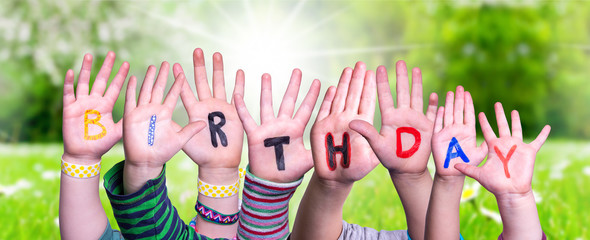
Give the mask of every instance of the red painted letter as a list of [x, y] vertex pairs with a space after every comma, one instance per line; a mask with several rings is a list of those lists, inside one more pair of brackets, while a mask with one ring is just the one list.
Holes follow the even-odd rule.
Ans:
[[506, 157], [504, 157], [496, 145], [495, 147], [494, 145], [494, 149], [496, 153], [500, 159], [503, 164], [506, 177], [509, 178], [510, 178], [510, 174], [508, 170], [508, 162], [517, 147], [516, 145], [513, 145], [509, 151]]
[[[421, 136], [420, 132], [415, 129], [411, 127], [399, 127], [401, 128], [397, 128], [396, 132], [397, 138], [397, 146], [396, 153], [398, 157], [404, 158], [408, 158], [412, 156], [419, 148], [421, 141]], [[412, 147], [406, 151], [402, 151], [401, 134], [404, 133], [408, 133], [413, 135], [415, 139], [415, 141]]]

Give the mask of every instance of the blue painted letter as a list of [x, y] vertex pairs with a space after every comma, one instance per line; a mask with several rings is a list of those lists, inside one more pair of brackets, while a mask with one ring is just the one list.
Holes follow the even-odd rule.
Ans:
[[[465, 162], [468, 163], [469, 161], [468, 157], [466, 156], [458, 142], [458, 140], [454, 137], [453, 137], [449, 144], [449, 145], [446, 157], [444, 164], [444, 168], [448, 168], [449, 166], [450, 160], [459, 157]], [[453, 148], [456, 149], [456, 152], [453, 152]]]

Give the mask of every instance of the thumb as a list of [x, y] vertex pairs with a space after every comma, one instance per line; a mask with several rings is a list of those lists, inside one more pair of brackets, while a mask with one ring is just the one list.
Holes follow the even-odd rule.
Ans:
[[183, 146], [195, 135], [207, 126], [207, 124], [203, 121], [195, 121], [197, 122], [192, 122], [188, 124], [178, 132]]
[[349, 127], [363, 136], [369, 143], [373, 149], [379, 149], [381, 144], [383, 143], [383, 141], [379, 141], [381, 136], [380, 135], [374, 127], [374, 126], [367, 122], [362, 120], [354, 120], [349, 123]]
[[483, 161], [484, 157], [485, 158], [488, 153], [488, 147], [487, 142], [484, 141], [478, 148], [478, 151], [479, 155]]
[[478, 167], [464, 163], [458, 163], [454, 165], [454, 168], [465, 175], [470, 177], [478, 181], [479, 181], [479, 178], [480, 170]]

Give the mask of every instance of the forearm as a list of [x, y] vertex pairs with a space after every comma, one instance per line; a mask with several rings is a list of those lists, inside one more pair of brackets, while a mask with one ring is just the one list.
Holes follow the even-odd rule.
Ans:
[[433, 181], [427, 168], [422, 174], [402, 174], [390, 172], [390, 176], [402, 203], [405, 212], [409, 235], [414, 239], [419, 240], [424, 239], [425, 227], [425, 222]]
[[507, 240], [514, 239], [542, 239], [543, 234], [537, 210], [535, 199], [531, 190], [525, 194], [514, 194], [496, 195], [498, 205], [503, 224], [503, 239]]
[[460, 239], [460, 225], [459, 214], [460, 200], [465, 178], [464, 176], [458, 177], [446, 177], [446, 178], [435, 175], [427, 213], [425, 235], [425, 239]]
[[[214, 169], [199, 168], [198, 172], [198, 176], [200, 180], [206, 183], [217, 186], [222, 185], [231, 185], [239, 181], [239, 175], [238, 168], [212, 168]], [[238, 207], [239, 201], [238, 194], [223, 198], [207, 196], [199, 191], [197, 200], [203, 205], [225, 215], [231, 215], [236, 213], [239, 211]], [[196, 222], [199, 233], [214, 238], [232, 238], [236, 236], [237, 228], [237, 223], [229, 225], [220, 225], [206, 220], [202, 217], [198, 217]], [[226, 190], [219, 190], [222, 192]]]
[[[61, 239], [98, 239], [103, 233], [108, 222], [107, 218], [99, 197], [99, 175], [89, 178], [77, 178], [69, 176], [62, 172], [60, 182], [59, 222]], [[75, 164], [90, 165], [101, 161], [98, 159], [85, 159], [73, 157], [64, 154], [63, 159], [67, 162]]]
[[340, 235], [342, 231], [342, 222], [343, 206], [346, 199], [352, 188], [352, 184], [345, 184], [332, 182], [330, 183], [321, 181], [314, 172], [299, 207], [291, 237], [292, 240], [303, 239], [337, 239]]
[[246, 172], [243, 195], [243, 201], [238, 230], [238, 233], [241, 239], [286, 239], [289, 235], [289, 201], [299, 185], [301, 184], [303, 178], [292, 182], [282, 183], [272, 182], [258, 177], [251, 173], [248, 168]]

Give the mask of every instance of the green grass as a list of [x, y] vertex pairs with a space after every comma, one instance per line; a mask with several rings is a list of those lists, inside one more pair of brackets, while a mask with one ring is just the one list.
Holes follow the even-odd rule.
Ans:
[[[14, 186], [20, 181], [21, 189], [10, 195], [0, 193], [0, 222], [3, 229], [0, 233], [0, 239], [59, 239], [59, 229], [57, 224], [59, 196], [59, 160], [63, 150], [61, 145], [0, 145], [0, 187]], [[543, 147], [538, 156], [533, 183], [533, 189], [542, 200], [537, 204], [543, 228], [549, 238], [572, 239], [589, 239], [590, 235], [586, 227], [590, 225], [586, 212], [590, 207], [590, 192], [587, 187], [590, 183], [590, 142], [557, 141], [550, 141]], [[386, 171], [383, 167], [378, 167], [371, 174], [356, 184], [344, 207], [344, 220], [364, 226], [385, 230], [406, 229], [404, 212], [398, 197]], [[196, 198], [197, 166], [180, 152], [167, 165], [167, 179], [170, 198], [184, 220], [189, 221], [194, 215], [194, 202]], [[482, 187], [477, 197], [461, 204], [461, 223], [463, 236], [467, 239], [494, 239], [502, 230], [501, 224], [481, 213], [481, 207], [497, 213], [495, 198]], [[103, 173], [123, 158], [122, 146], [117, 146], [103, 157]], [[298, 204], [302, 196], [310, 173], [291, 201], [290, 216], [292, 225]], [[113, 227], [117, 228], [106, 194], [101, 186], [101, 200]], [[471, 184], [472, 180], [468, 179], [466, 185]]]

